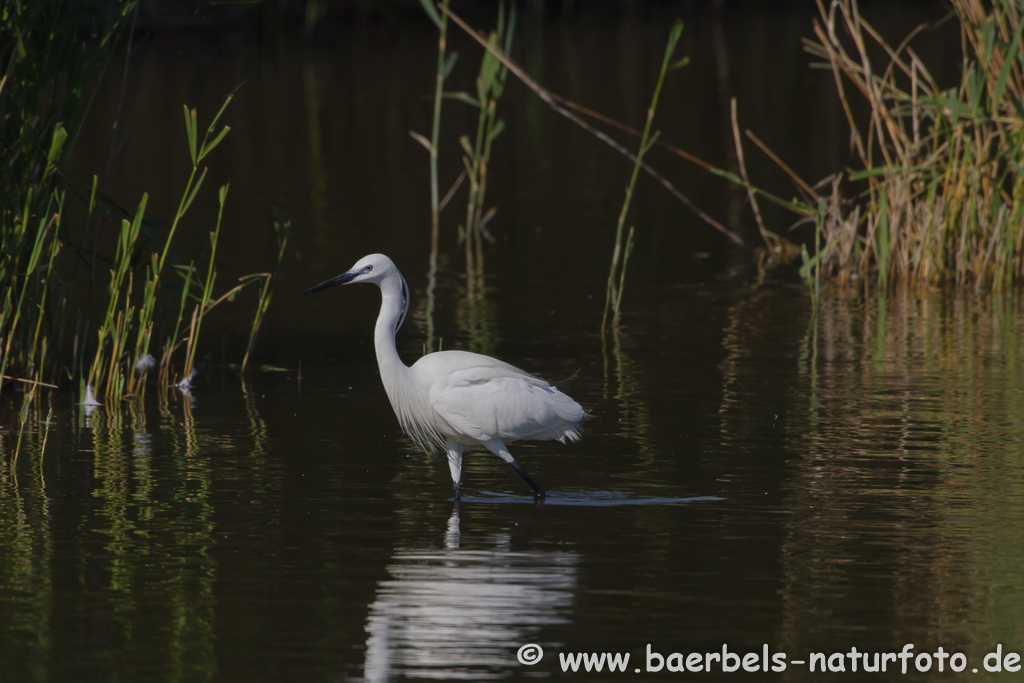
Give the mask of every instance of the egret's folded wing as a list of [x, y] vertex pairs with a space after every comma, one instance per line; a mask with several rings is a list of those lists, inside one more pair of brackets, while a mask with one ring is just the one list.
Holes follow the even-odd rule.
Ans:
[[431, 394], [431, 403], [438, 416], [458, 431], [481, 442], [496, 439], [506, 442], [532, 438], [561, 438], [568, 424], [574, 424], [583, 418], [582, 408], [573, 400], [556, 389], [532, 378], [502, 377], [481, 380], [468, 377], [453, 377], [451, 382]]

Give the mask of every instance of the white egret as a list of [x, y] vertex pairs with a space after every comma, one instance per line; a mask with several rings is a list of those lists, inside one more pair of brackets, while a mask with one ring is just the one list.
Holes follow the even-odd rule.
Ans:
[[408, 310], [408, 285], [390, 257], [380, 254], [371, 254], [361, 259], [348, 271], [307, 290], [307, 294], [338, 285], [357, 283], [374, 283], [381, 289], [382, 301], [375, 328], [374, 342], [381, 380], [402, 429], [427, 453], [440, 446], [446, 450], [456, 498], [460, 496], [463, 451], [481, 445], [509, 464], [534, 490], [538, 498], [545, 497], [545, 490], [513, 459], [506, 444], [521, 440], [579, 440], [584, 412], [580, 405], [556, 387], [513, 366], [488, 356], [464, 351], [440, 351], [424, 355], [410, 367], [402, 362], [396, 349], [396, 334]]

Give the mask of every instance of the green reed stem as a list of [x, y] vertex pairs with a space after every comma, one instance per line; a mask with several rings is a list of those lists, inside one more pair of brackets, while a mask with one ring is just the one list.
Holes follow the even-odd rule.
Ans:
[[195, 176], [199, 171], [199, 164], [223, 139], [230, 130], [230, 126], [225, 126], [210, 141], [210, 135], [214, 133], [218, 121], [233, 98], [233, 94], [228, 96], [208, 127], [201, 144], [198, 141], [198, 125], [197, 110], [184, 106], [184, 112], [190, 156], [193, 164], [192, 169], [169, 232], [168, 236], [158, 264], [157, 276], [162, 272], [175, 233], [181, 219], [189, 208], [204, 180], [207, 170], [203, 168], [197, 181]]
[[11, 461], [10, 468], [13, 474], [15, 469], [22, 444], [24, 432], [28, 419], [29, 411], [35, 397], [36, 389], [34, 386], [31, 390], [26, 392], [22, 400], [22, 405], [19, 415], [19, 429], [15, 449]]
[[636, 182], [642, 167], [643, 158], [651, 145], [650, 132], [658, 101], [666, 73], [672, 65], [672, 58], [683, 29], [683, 21], [676, 20], [670, 33], [662, 65], [650, 105], [647, 112], [647, 117], [631, 178], [617, 223], [615, 244], [606, 289], [606, 298], [601, 326], [602, 336], [606, 328], [609, 311], [614, 307], [615, 312], [613, 323], [618, 319], [618, 313], [622, 298], [616, 291], [616, 276], [618, 273], [620, 282], [624, 282], [624, 272], [620, 272], [620, 260], [623, 254], [623, 245], [622, 241], [626, 217], [630, 206]]
[[42, 442], [40, 446], [38, 458], [38, 465], [41, 467], [44, 457], [46, 445], [47, 443], [51, 425], [53, 421], [53, 410], [51, 405], [48, 409]]
[[[440, 210], [439, 197], [438, 154], [443, 93], [443, 85], [448, 71], [454, 63], [454, 52], [450, 61], [446, 54], [447, 44], [447, 14], [436, 15], [436, 10], [432, 13], [439, 28], [439, 35], [436, 78], [435, 85], [433, 118], [430, 145], [431, 211], [431, 237], [432, 253], [436, 253], [439, 242], [439, 218]], [[427, 0], [423, 0], [423, 4], [433, 10], [431, 3]], [[447, 9], [450, 0], [444, 0], [443, 5]]]
[[458, 98], [478, 106], [478, 123], [474, 146], [470, 147], [467, 136], [460, 140], [465, 153], [464, 162], [470, 185], [466, 213], [466, 220], [464, 232], [467, 276], [467, 294], [472, 299], [483, 273], [483, 239], [490, 236], [486, 229], [486, 224], [495, 213], [494, 208], [484, 214], [488, 170], [493, 141], [504, 130], [504, 123], [496, 117], [497, 104], [503, 92], [508, 70], [507, 66], [496, 57], [492, 50], [502, 47], [506, 53], [511, 50], [516, 17], [514, 4], [507, 7], [503, 1], [499, 5], [497, 27], [488, 37], [489, 49], [484, 52], [476, 84], [477, 90], [475, 99], [464, 93], [457, 94]]
[[[148, 201], [148, 195], [144, 194], [132, 221], [122, 220], [108, 292], [108, 298], [106, 312], [97, 332], [97, 345], [87, 382], [98, 392], [102, 384], [106, 385], [105, 391], [107, 396], [120, 397], [124, 387], [108, 382], [104, 383], [104, 378], [111, 379], [115, 374], [114, 365], [117, 361], [119, 348], [128, 327], [132, 323], [124, 315], [124, 307], [128, 307], [131, 294], [130, 290], [122, 296], [125, 279], [129, 271], [136, 241], [138, 237]], [[105, 365], [108, 369], [104, 374]]]
[[273, 218], [275, 232], [279, 246], [276, 264], [272, 272], [265, 274], [259, 298], [255, 317], [251, 327], [247, 348], [241, 366], [241, 373], [246, 372], [258, 333], [273, 296], [275, 284], [280, 266], [283, 259], [291, 227], [291, 221], [282, 217], [279, 212], [275, 210]]
[[170, 363], [178, 343], [182, 322], [185, 318], [185, 312], [194, 279], [195, 271], [194, 264], [190, 262], [187, 266], [180, 269], [183, 274], [182, 290], [178, 314], [175, 320], [174, 333], [165, 340], [161, 358], [159, 381], [161, 385], [167, 385], [171, 383], [170, 370]]
[[634, 226], [631, 225], [626, 241], [620, 272], [619, 282], [615, 298], [613, 320], [613, 326], [617, 327], [620, 319], [620, 307], [624, 291], [625, 277], [629, 258], [632, 252], [634, 244]]
[[190, 379], [194, 365], [195, 353], [200, 333], [202, 322], [209, 308], [216, 277], [215, 266], [215, 260], [221, 227], [224, 207], [229, 185], [225, 184], [218, 190], [219, 203], [218, 214], [215, 229], [210, 234], [211, 249], [206, 279], [204, 283], [201, 302], [198, 306], [198, 315], [194, 315], [194, 321], [190, 332], [185, 365], [183, 371], [183, 377], [186, 381]]
[[[30, 374], [38, 372], [40, 380], [45, 360], [46, 337], [42, 335], [43, 322], [45, 317], [47, 299], [49, 291], [49, 285], [53, 271], [56, 257], [60, 250], [60, 242], [56, 239], [49, 239], [49, 254], [36, 315], [36, 324], [33, 336], [30, 355], [26, 366]], [[63, 195], [59, 195], [57, 212], [54, 217], [54, 232], [60, 231], [60, 216], [62, 212]], [[43, 350], [37, 367], [36, 362], [36, 353], [41, 343]]]

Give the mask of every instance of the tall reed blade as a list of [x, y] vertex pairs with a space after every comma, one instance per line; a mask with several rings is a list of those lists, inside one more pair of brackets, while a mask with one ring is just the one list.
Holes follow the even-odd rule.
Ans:
[[247, 348], [241, 366], [241, 373], [246, 372], [255, 345], [257, 336], [273, 296], [275, 283], [280, 266], [283, 259], [291, 227], [291, 221], [283, 216], [275, 207], [273, 215], [274, 228], [279, 247], [274, 270], [270, 273], [264, 274], [262, 287], [257, 305], [256, 314], [251, 327]]
[[683, 24], [682, 20], [676, 20], [669, 35], [664, 57], [647, 115], [646, 121], [633, 169], [616, 227], [616, 236], [606, 288], [606, 298], [600, 331], [603, 337], [606, 328], [609, 312], [614, 306], [615, 312], [614, 320], [617, 320], [621, 301], [617, 294], [616, 280], [624, 284], [625, 272], [625, 263], [620, 267], [620, 259], [623, 255], [623, 246], [622, 242], [624, 227], [636, 183], [645, 155], [651, 144], [651, 129], [658, 101], [666, 73], [673, 66], [672, 61], [676, 46], [682, 34]]
[[[483, 275], [483, 240], [491, 237], [485, 226], [497, 210], [493, 208], [484, 212], [487, 183], [487, 175], [493, 142], [504, 128], [504, 122], [496, 117], [497, 105], [503, 93], [508, 71], [507, 66], [499, 60], [490, 49], [484, 52], [476, 84], [476, 97], [472, 98], [462, 93], [460, 99], [474, 103], [478, 108], [478, 119], [475, 143], [471, 145], [467, 137], [460, 139], [465, 153], [463, 160], [469, 182], [469, 193], [466, 212], [466, 221], [462, 234], [464, 241], [467, 278], [467, 293], [470, 298], [475, 297]], [[497, 27], [490, 35], [488, 41], [492, 48], [500, 48], [506, 53], [511, 49], [516, 17], [514, 3], [507, 7], [503, 0], [499, 4]]]

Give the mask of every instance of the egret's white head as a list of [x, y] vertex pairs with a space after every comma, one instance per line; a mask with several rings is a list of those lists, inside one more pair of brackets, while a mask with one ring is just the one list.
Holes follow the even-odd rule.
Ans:
[[371, 283], [379, 286], [385, 291], [384, 281], [390, 278], [387, 289], [394, 288], [390, 290], [401, 296], [401, 315], [395, 327], [396, 332], [401, 325], [405, 318], [408, 308], [408, 286], [404, 278], [391, 259], [385, 255], [377, 253], [365, 256], [355, 263], [350, 270], [344, 273], [319, 284], [307, 290], [302, 294], [309, 294], [338, 285], [343, 285], [355, 283]]
[[388, 256], [381, 254], [372, 254], [364, 257], [355, 263], [351, 269], [344, 273], [306, 290], [303, 294], [310, 294], [333, 286], [356, 283], [368, 283], [379, 284], [383, 278], [389, 274], [398, 272], [396, 267]]

